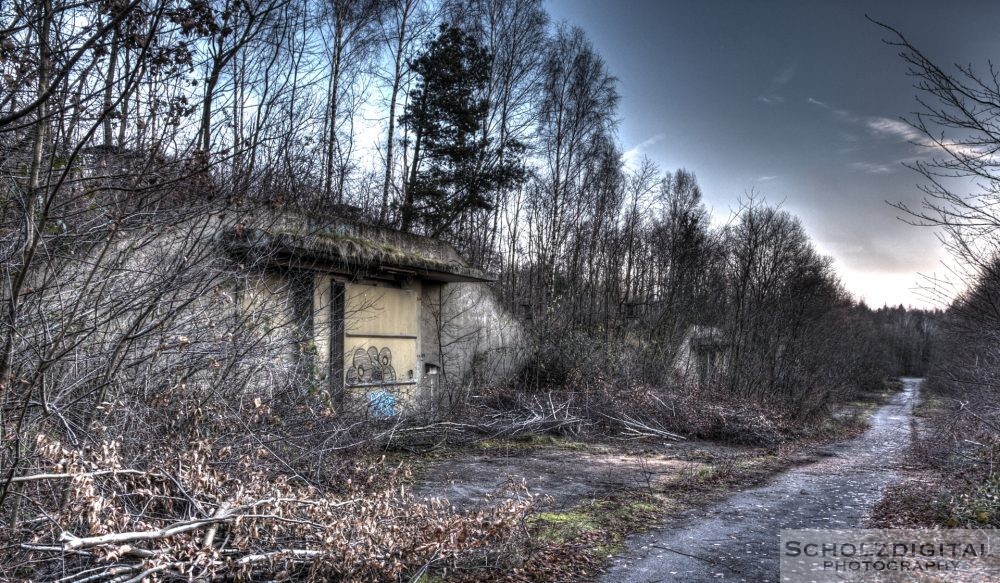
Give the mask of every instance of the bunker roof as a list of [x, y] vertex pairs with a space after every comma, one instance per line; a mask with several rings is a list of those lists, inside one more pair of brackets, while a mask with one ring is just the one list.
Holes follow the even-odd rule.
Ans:
[[437, 239], [406, 233], [345, 218], [284, 214], [270, 219], [227, 229], [222, 234], [223, 243], [232, 252], [253, 256], [270, 264], [375, 277], [410, 277], [443, 282], [488, 282], [496, 279], [469, 265], [451, 245]]

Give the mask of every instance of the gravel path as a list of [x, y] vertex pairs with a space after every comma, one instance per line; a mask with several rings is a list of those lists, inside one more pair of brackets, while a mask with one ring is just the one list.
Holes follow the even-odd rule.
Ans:
[[693, 511], [675, 523], [630, 539], [627, 554], [615, 559], [602, 581], [649, 583], [660, 581], [743, 581], [759, 583], [778, 580], [778, 536], [781, 528], [859, 528], [885, 488], [896, 476], [903, 452], [910, 442], [910, 421], [921, 383], [921, 379], [904, 379], [904, 389], [873, 414], [869, 430], [856, 439], [828, 447], [822, 460], [778, 475], [766, 486], [741, 492], [714, 506]]

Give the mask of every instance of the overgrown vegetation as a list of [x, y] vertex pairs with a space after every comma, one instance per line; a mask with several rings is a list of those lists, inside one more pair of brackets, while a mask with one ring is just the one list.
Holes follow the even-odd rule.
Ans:
[[[267, 472], [257, 459], [271, 456], [265, 449], [252, 458], [235, 454], [229, 449], [215, 450], [205, 441], [191, 443], [185, 450], [149, 451], [149, 455], [161, 460], [160, 469], [136, 470], [123, 462], [118, 442], [102, 442], [85, 454], [39, 435], [36, 449], [44, 462], [39, 469], [47, 473], [17, 477], [18, 496], [32, 500], [35, 511], [44, 512], [44, 525], [23, 522], [0, 535], [9, 553], [10, 577], [54, 580], [68, 571], [96, 579], [140, 581], [151, 578], [254, 579], [276, 573], [280, 579], [392, 581], [434, 563], [446, 565], [503, 555], [505, 547], [520, 544], [518, 536], [531, 500], [507, 498], [485, 511], [458, 514], [438, 500], [418, 503], [407, 496], [395, 472], [387, 472], [377, 465], [344, 472], [322, 490], [300, 477]], [[48, 487], [56, 475], [60, 488]]]
[[[905, 525], [963, 527], [985, 527], [1000, 526], [998, 455], [1000, 451], [1000, 407], [997, 402], [995, 379], [997, 363], [992, 356], [999, 323], [992, 301], [1000, 286], [988, 267], [973, 283], [971, 288], [952, 304], [942, 322], [940, 333], [941, 343], [921, 394], [922, 400], [915, 412], [917, 419], [913, 432], [914, 444], [907, 460], [920, 470], [908, 480], [891, 489], [880, 510], [879, 520], [892, 524]], [[920, 483], [919, 489], [914, 488], [914, 482]]]

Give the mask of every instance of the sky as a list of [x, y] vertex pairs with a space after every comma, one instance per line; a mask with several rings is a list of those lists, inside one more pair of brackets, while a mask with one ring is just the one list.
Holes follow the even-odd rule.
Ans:
[[902, 164], [930, 154], [912, 143], [916, 135], [902, 120], [918, 108], [913, 81], [896, 49], [883, 42], [890, 34], [866, 19], [866, 14], [898, 29], [934, 62], [984, 65], [989, 57], [1000, 55], [1000, 2], [897, 0], [892, 1], [748, 0], [547, 0], [546, 6], [553, 19], [582, 27], [619, 81], [621, 97], [619, 135], [628, 161], [647, 157], [667, 171], [682, 167], [695, 172], [717, 221], [724, 221], [744, 194], [752, 191], [799, 217], [819, 250], [830, 257], [848, 290], [874, 307], [885, 305], [935, 306], [919, 288], [927, 286], [926, 278], [947, 276], [947, 255], [932, 228], [910, 226], [888, 202], [920, 206], [922, 177]]

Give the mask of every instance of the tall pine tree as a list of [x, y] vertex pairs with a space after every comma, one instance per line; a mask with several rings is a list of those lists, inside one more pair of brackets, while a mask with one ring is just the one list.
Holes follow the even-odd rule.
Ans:
[[409, 65], [419, 80], [409, 95], [410, 100], [400, 121], [407, 127], [412, 153], [410, 172], [406, 182], [401, 212], [403, 231], [411, 231], [419, 224], [431, 236], [441, 236], [465, 213], [492, 209], [497, 191], [523, 179], [524, 171], [519, 155], [510, 156], [510, 151], [501, 159], [496, 148], [483, 130], [490, 103], [483, 97], [489, 77], [489, 54], [476, 37], [452, 25], [442, 24], [438, 34], [423, 53]]

